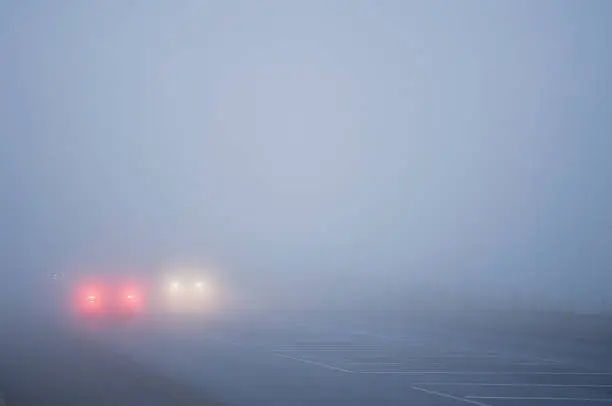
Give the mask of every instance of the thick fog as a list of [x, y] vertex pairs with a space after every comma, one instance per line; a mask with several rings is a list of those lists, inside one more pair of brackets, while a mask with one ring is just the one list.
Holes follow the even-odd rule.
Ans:
[[178, 263], [203, 265], [233, 299], [246, 303], [283, 302], [288, 305], [407, 306], [416, 296], [518, 305], [599, 309], [612, 305], [609, 286], [612, 281], [612, 182], [612, 86], [611, 23], [612, 3], [605, 1], [306, 1], [55, 1], [4, 1], [0, 7], [0, 97], [2, 208], [1, 225], [3, 278], [28, 284], [49, 279], [52, 272], [78, 273], [127, 268], [155, 279], [163, 267]]

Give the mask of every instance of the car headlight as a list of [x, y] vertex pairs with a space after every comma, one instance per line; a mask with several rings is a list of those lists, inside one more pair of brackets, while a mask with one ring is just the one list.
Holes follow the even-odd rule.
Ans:
[[178, 282], [172, 282], [170, 286], [171, 289], [174, 290], [178, 290], [180, 286]]

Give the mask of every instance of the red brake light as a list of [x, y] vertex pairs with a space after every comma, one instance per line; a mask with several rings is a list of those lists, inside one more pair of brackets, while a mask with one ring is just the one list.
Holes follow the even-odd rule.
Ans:
[[128, 296], [127, 294], [127, 298], [128, 300], [132, 300], [136, 297], [134, 295], [130, 294]]
[[96, 297], [94, 296], [89, 296], [88, 299], [89, 302], [94, 302], [96, 301]]

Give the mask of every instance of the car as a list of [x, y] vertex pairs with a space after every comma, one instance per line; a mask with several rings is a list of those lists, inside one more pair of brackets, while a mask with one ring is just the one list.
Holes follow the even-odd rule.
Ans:
[[144, 303], [142, 291], [135, 284], [125, 281], [121, 280], [98, 280], [94, 282], [89, 281], [79, 284], [76, 290], [76, 310], [81, 316], [88, 317], [126, 317], [130, 318], [141, 312]]
[[184, 276], [180, 278], [172, 278], [166, 281], [162, 288], [167, 310], [171, 312], [202, 312], [209, 308], [211, 303], [213, 290], [210, 282], [199, 277], [195, 276]]

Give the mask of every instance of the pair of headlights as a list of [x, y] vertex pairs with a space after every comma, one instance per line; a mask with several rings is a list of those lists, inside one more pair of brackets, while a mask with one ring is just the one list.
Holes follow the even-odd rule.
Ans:
[[190, 285], [184, 285], [178, 282], [173, 282], [170, 284], [170, 288], [173, 290], [179, 290], [179, 289], [187, 287], [187, 288], [192, 287], [196, 289], [203, 289], [204, 285], [202, 282], [195, 282], [194, 284]]

